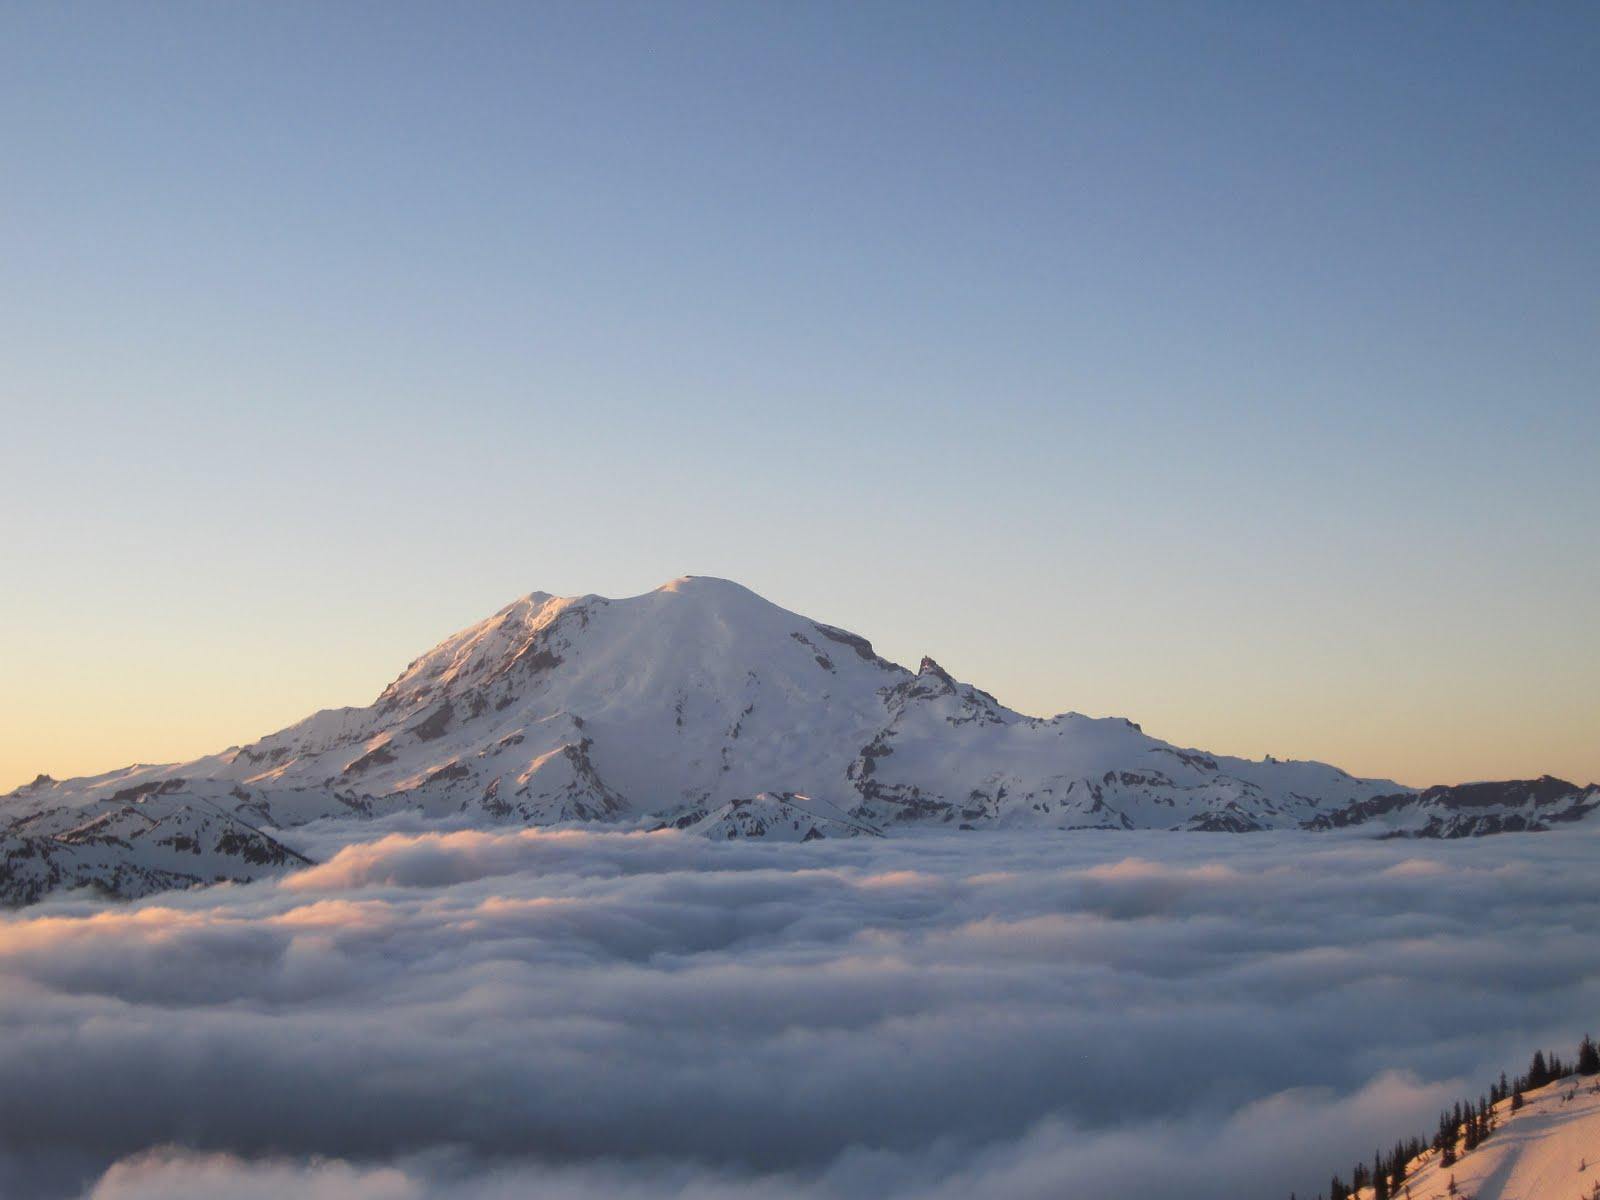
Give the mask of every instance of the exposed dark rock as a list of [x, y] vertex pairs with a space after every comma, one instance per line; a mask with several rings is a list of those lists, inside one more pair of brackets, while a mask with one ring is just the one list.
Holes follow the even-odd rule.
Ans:
[[471, 770], [465, 763], [455, 762], [429, 773], [425, 780], [425, 784], [431, 784], [466, 778], [472, 774]]
[[863, 637], [835, 627], [813, 622], [813, 628], [824, 637], [828, 639], [848, 647], [863, 660], [876, 663], [885, 668], [896, 669], [895, 665], [877, 655], [869, 641]]
[[1215, 759], [1202, 753], [1162, 747], [1157, 747], [1152, 752], [1172, 755], [1188, 765], [1197, 769], [1213, 772], [1219, 771], [1219, 766]]
[[436, 739], [444, 735], [449, 728], [454, 716], [454, 710], [451, 702], [447, 699], [425, 719], [410, 729], [420, 741], [427, 741]]
[[342, 775], [351, 776], [359, 774], [373, 767], [395, 762], [395, 755], [392, 749], [385, 743], [364, 754], [353, 761], [344, 768]]

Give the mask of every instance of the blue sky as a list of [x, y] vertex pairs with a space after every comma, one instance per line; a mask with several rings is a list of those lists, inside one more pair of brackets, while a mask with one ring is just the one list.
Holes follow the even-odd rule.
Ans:
[[192, 4], [0, 6], [0, 388], [8, 482], [0, 555], [13, 569], [0, 599], [0, 784], [215, 750], [332, 704], [365, 702], [417, 652], [524, 591], [636, 593], [684, 572], [733, 576], [790, 608], [862, 630], [902, 660], [928, 654], [1024, 710], [1127, 714], [1168, 739], [1238, 753], [1320, 758], [1413, 782], [1548, 772], [1600, 779], [1600, 410], [1599, 9], [1586, 5]]

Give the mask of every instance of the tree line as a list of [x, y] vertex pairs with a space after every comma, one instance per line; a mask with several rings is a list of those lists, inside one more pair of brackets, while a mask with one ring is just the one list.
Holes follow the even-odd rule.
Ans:
[[[1318, 1200], [1354, 1200], [1364, 1188], [1373, 1188], [1372, 1200], [1403, 1200], [1408, 1194], [1407, 1182], [1409, 1165], [1430, 1149], [1438, 1153], [1442, 1167], [1453, 1166], [1461, 1154], [1474, 1150], [1494, 1133], [1498, 1124], [1497, 1105], [1509, 1098], [1509, 1111], [1516, 1112], [1524, 1106], [1524, 1094], [1573, 1074], [1587, 1076], [1600, 1075], [1600, 1047], [1586, 1034], [1571, 1064], [1554, 1054], [1536, 1050], [1525, 1073], [1509, 1080], [1504, 1072], [1476, 1101], [1468, 1098], [1441, 1113], [1437, 1128], [1430, 1142], [1418, 1136], [1396, 1142], [1391, 1152], [1376, 1151], [1370, 1164], [1362, 1161], [1352, 1168], [1348, 1184], [1340, 1174], [1333, 1175], [1326, 1198], [1319, 1194]], [[1452, 1177], [1450, 1192], [1456, 1194]]]

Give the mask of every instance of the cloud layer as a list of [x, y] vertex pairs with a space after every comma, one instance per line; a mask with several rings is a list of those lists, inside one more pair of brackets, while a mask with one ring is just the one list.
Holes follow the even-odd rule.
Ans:
[[62, 900], [0, 921], [0, 1193], [121, 1200], [148, 1196], [483, 1197], [972, 1196], [1275, 1197], [1325, 1186], [1327, 1173], [1411, 1127], [1423, 1131], [1440, 1104], [1520, 1060], [1539, 1041], [1564, 1046], [1600, 1015], [1600, 894], [1592, 884], [1595, 835], [1529, 835], [1424, 845], [1313, 835], [954, 835], [784, 846], [714, 844], [676, 834], [464, 831], [320, 846], [328, 861], [277, 883], [218, 887], [115, 908]]

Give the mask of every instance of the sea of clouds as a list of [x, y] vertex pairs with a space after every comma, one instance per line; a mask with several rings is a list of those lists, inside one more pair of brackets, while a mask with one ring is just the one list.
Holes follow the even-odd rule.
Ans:
[[126, 906], [64, 899], [0, 918], [0, 1196], [107, 1200], [270, 1197], [498, 1200], [538, 1197], [1205, 1198], [1305, 1195], [1400, 1133], [1427, 1132], [1440, 1106], [1523, 1064], [1536, 1043], [1565, 1050], [1600, 1019], [1600, 837], [1582, 833], [1510, 835], [1457, 843], [1381, 842], [1339, 835], [951, 834], [792, 845], [716, 844], [674, 833], [407, 831], [347, 845], [348, 827], [301, 833], [320, 865], [272, 882], [169, 894]]

